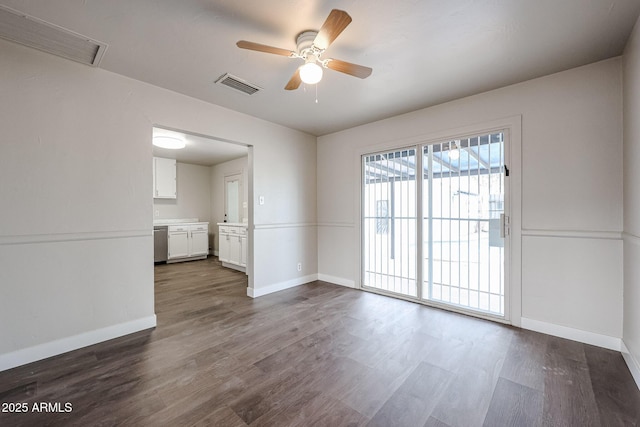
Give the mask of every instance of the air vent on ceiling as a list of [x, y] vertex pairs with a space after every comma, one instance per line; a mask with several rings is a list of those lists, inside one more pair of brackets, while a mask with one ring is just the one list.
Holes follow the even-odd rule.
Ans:
[[226, 86], [239, 91], [245, 94], [252, 95], [263, 89], [256, 85], [249, 83], [242, 79], [233, 75], [226, 73], [216, 80], [215, 83]]
[[98, 66], [105, 52], [107, 45], [58, 26], [1, 5], [0, 6], [0, 37], [68, 59], [92, 66]]

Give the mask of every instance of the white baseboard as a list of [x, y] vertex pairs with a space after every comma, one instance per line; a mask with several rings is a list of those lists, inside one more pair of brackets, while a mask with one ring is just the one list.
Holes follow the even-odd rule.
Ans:
[[639, 389], [640, 389], [640, 363], [629, 350], [625, 344], [622, 340], [622, 347], [621, 351], [624, 359]]
[[221, 263], [223, 267], [232, 269], [246, 273], [246, 267], [240, 266], [236, 264], [228, 263], [223, 261]]
[[621, 351], [622, 339], [572, 328], [526, 318], [521, 318], [521, 328], [551, 335], [605, 348], [617, 351]]
[[156, 327], [156, 315], [154, 315], [139, 319], [87, 332], [15, 351], [0, 355], [0, 371], [6, 370], [57, 355], [119, 337], [143, 330]]
[[307, 283], [318, 280], [318, 275], [316, 274], [306, 276], [297, 278], [288, 281], [282, 282], [258, 289], [250, 287], [247, 288], [247, 295], [250, 297], [255, 298], [276, 292], [287, 289]]
[[334, 276], [323, 274], [318, 274], [318, 280], [319, 280], [346, 287], [356, 289], [355, 281], [342, 278]]

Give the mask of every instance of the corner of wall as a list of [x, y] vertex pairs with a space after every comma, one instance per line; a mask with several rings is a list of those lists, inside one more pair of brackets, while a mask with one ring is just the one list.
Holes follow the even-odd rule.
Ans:
[[0, 371], [6, 370], [71, 351], [123, 336], [149, 329], [155, 328], [157, 323], [156, 315], [152, 315], [144, 318], [76, 335], [22, 349], [12, 352], [0, 355]]
[[324, 274], [318, 274], [318, 280], [350, 288], [356, 289], [357, 287], [354, 280], [351, 280], [333, 276]]
[[621, 346], [621, 352], [624, 359], [639, 389], [640, 389], [640, 362], [635, 357], [629, 350], [625, 344], [623, 339]]
[[310, 275], [301, 277], [290, 280], [283, 282], [277, 283], [264, 287], [257, 288], [253, 287], [247, 287], [247, 296], [252, 298], [256, 298], [280, 291], [298, 286], [318, 280], [318, 274], [312, 274]]
[[640, 155], [640, 125], [636, 119], [640, 111], [640, 16], [627, 42], [623, 55], [623, 182], [624, 200], [623, 213], [624, 218], [623, 235], [623, 283], [624, 305], [622, 348], [622, 355], [640, 389], [640, 355], [638, 351], [640, 339], [640, 265], [640, 223], [638, 215], [640, 208], [640, 200], [638, 196], [640, 188], [640, 170], [637, 165]]
[[550, 335], [575, 341], [587, 344], [601, 347], [616, 351], [621, 351], [622, 343], [620, 338], [613, 337], [592, 332], [577, 329], [554, 324], [527, 318], [521, 318], [521, 328]]

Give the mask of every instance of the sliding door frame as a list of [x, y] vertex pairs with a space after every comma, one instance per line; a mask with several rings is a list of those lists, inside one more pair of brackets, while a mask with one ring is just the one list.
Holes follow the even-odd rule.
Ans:
[[[521, 246], [522, 186], [521, 158], [522, 138], [522, 117], [518, 115], [467, 126], [445, 129], [408, 138], [395, 140], [369, 145], [356, 150], [354, 171], [358, 171], [358, 176], [355, 180], [354, 199], [358, 201], [354, 214], [355, 233], [356, 269], [354, 273], [356, 288], [370, 292], [382, 294], [448, 310], [495, 321], [520, 326], [522, 314]], [[412, 146], [417, 149], [416, 158], [422, 157], [421, 147], [449, 140], [454, 140], [492, 133], [503, 131], [509, 146], [505, 151], [504, 163], [509, 168], [509, 176], [505, 178], [509, 182], [505, 196], [510, 200], [508, 214], [510, 218], [509, 245], [505, 249], [505, 258], [509, 260], [508, 266], [505, 262], [505, 282], [509, 285], [504, 288], [504, 318], [485, 313], [468, 310], [422, 298], [419, 290], [416, 298], [408, 297], [369, 287], [363, 287], [363, 250], [364, 244], [363, 221], [363, 165], [362, 156], [376, 152], [397, 150]], [[422, 275], [426, 273], [419, 264], [423, 262], [423, 242], [419, 240], [416, 250], [418, 259], [416, 260], [418, 287], [421, 288], [424, 280]], [[423, 203], [417, 203], [417, 231], [419, 236], [423, 235], [422, 231], [424, 214], [422, 207]], [[422, 194], [422, 183], [416, 183], [416, 190]], [[421, 162], [416, 165], [421, 167]]]

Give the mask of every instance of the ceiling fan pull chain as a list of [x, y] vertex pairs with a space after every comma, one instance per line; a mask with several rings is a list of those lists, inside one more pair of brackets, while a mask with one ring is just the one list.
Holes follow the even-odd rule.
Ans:
[[316, 95], [315, 99], [315, 103], [318, 104], [318, 84], [316, 84], [315, 87]]

